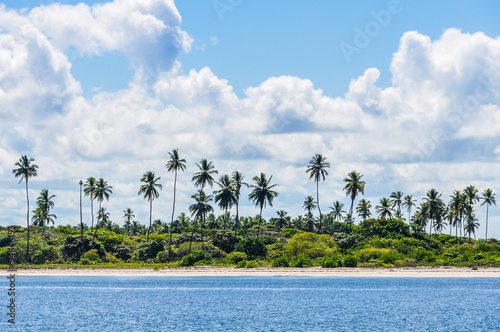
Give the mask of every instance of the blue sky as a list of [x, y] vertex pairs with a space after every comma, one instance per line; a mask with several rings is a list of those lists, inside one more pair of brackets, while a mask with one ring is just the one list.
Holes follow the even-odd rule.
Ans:
[[[314, 193], [314, 184], [305, 177], [304, 168], [314, 153], [323, 153], [332, 163], [331, 175], [320, 185], [323, 211], [336, 199], [349, 204], [342, 192], [342, 178], [353, 169], [363, 172], [368, 185], [366, 195], [373, 205], [396, 189], [420, 198], [433, 186], [447, 199], [452, 191], [473, 183], [481, 191], [487, 187], [498, 189], [498, 160], [500, 153], [500, 112], [499, 22], [497, 16], [500, 5], [495, 2], [417, 1], [216, 1], [119, 0], [108, 2], [3, 1], [0, 28], [0, 96], [3, 112], [0, 184], [12, 198], [0, 199], [0, 224], [23, 223], [22, 189], [11, 175], [11, 167], [23, 153], [34, 157], [40, 166], [40, 176], [32, 182], [32, 197], [42, 188], [51, 187], [61, 199], [56, 205], [59, 222], [75, 224], [75, 179], [103, 176], [116, 187], [108, 208], [114, 221], [121, 222], [121, 211], [132, 206], [141, 221], [147, 220], [147, 206], [137, 194], [139, 177], [150, 169], [161, 175], [165, 186], [155, 217], [169, 220], [172, 178], [164, 169], [168, 151], [178, 147], [188, 160], [188, 169], [180, 186], [179, 211], [185, 210], [195, 189], [189, 180], [200, 158], [210, 158], [223, 174], [238, 168], [249, 178], [262, 171], [273, 175], [283, 191], [275, 207], [266, 213], [267, 218], [282, 208], [294, 215], [302, 212], [303, 196]], [[499, 214], [493, 207], [490, 234], [500, 238]], [[483, 208], [476, 213], [482, 224], [477, 235], [484, 236]], [[257, 213], [247, 201], [243, 207], [244, 213]], [[346, 57], [345, 47], [358, 49]]]

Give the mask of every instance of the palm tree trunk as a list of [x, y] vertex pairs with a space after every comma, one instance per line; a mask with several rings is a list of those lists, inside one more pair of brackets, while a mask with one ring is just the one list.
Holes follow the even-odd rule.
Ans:
[[224, 240], [225, 230], [226, 223], [227, 219], [227, 209], [226, 207], [225, 214], [226, 214], [224, 220], [223, 226], [223, 230], [219, 246], [218, 257], [220, 259], [221, 248], [223, 240]]
[[236, 203], [236, 214], [235, 225], [234, 240], [235, 245], [236, 243], [237, 235], [237, 231], [239, 223], [239, 196], [238, 199]]
[[28, 184], [28, 179], [26, 176], [26, 182], [25, 180], [26, 185], [26, 189], [27, 205], [27, 248], [26, 255], [26, 259], [30, 264], [29, 247], [30, 232], [29, 227], [29, 203]]
[[255, 244], [255, 258], [257, 258], [257, 253], [259, 237], [260, 229], [261, 225], [262, 213], [263, 206], [261, 204], [260, 208], [259, 221], [258, 227], [257, 238]]
[[317, 203], [319, 214], [319, 226], [318, 233], [322, 234], [321, 233], [321, 229], [322, 215], [319, 202], [319, 181], [316, 181], [317, 187]]
[[152, 221], [152, 199], [150, 199], [150, 222], [147, 235], [147, 242], [149, 242], [149, 237]]
[[194, 233], [196, 229], [197, 222], [196, 221], [197, 219], [195, 218], [194, 224], [194, 228], [191, 234], [190, 239], [189, 249], [189, 253], [191, 253], [191, 247], [192, 241], [194, 234]]
[[173, 206], [171, 222], [170, 229], [169, 243], [168, 260], [170, 262], [171, 253], [172, 235], [172, 226], [174, 219], [175, 204], [176, 196], [176, 184], [177, 174], [177, 170], [175, 170], [174, 185], [174, 191]]
[[91, 199], [91, 211], [92, 219], [91, 232], [94, 226], [94, 220], [93, 205], [93, 199]]
[[[94, 229], [93, 245], [95, 244], [95, 240], [98, 227], [98, 224], [97, 221]], [[99, 205], [99, 211], [100, 211], [102, 207], [102, 203], [100, 200]]]
[[487, 204], [487, 208], [486, 223], [486, 227], [485, 240], [489, 239], [487, 238], [488, 228], [488, 212], [489, 204]]

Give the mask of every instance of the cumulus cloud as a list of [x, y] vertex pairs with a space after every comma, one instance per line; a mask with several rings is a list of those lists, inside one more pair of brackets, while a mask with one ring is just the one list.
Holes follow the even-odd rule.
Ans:
[[[370, 67], [360, 76], [352, 79], [345, 96], [329, 97], [310, 80], [290, 76], [270, 77], [259, 85], [247, 88], [242, 98], [236, 95], [231, 84], [207, 67], [184, 73], [176, 58], [180, 53], [189, 51], [192, 39], [180, 29], [181, 18], [171, 0], [117, 0], [105, 4], [68, 6], [57, 4], [35, 8], [27, 15], [0, 7], [0, 104], [3, 118], [0, 157], [0, 180], [12, 182], [10, 169], [22, 152], [34, 156], [40, 164], [39, 185], [55, 185], [69, 207], [77, 180], [92, 176], [105, 178], [115, 187], [115, 194], [107, 205], [114, 221], [119, 221], [122, 211], [129, 206], [137, 211], [138, 219], [145, 219], [148, 206], [136, 193], [142, 173], [151, 169], [161, 176], [164, 186], [154, 217], [168, 220], [173, 179], [164, 168], [170, 149], [177, 148], [188, 162], [187, 174], [180, 174], [178, 201], [179, 211], [186, 210], [195, 189], [190, 180], [201, 157], [211, 159], [221, 174], [241, 170], [249, 183], [252, 176], [261, 172], [272, 174], [282, 193], [275, 207], [286, 209], [292, 214], [302, 213], [302, 199], [315, 188], [305, 174], [305, 165], [315, 153], [323, 153], [332, 164], [329, 179], [320, 188], [324, 211], [332, 200], [343, 200], [342, 179], [349, 171], [356, 170], [364, 174], [367, 182], [367, 198], [378, 199], [396, 189], [422, 196], [431, 186], [445, 192], [473, 183], [479, 187], [494, 186], [494, 179], [486, 175], [492, 164], [497, 168], [500, 142], [500, 70], [499, 65], [500, 40], [481, 33], [467, 34], [455, 29], [447, 29], [437, 41], [417, 32], [404, 33], [391, 62], [392, 85], [384, 89], [376, 85], [381, 71]], [[70, 74], [71, 64], [64, 52], [72, 47], [93, 57], [111, 50], [124, 52], [139, 65], [134, 79], [127, 88], [116, 92], [96, 92], [90, 100], [82, 97], [80, 85]], [[2, 199], [0, 207], [6, 217], [21, 222], [12, 200]], [[145, 86], [144, 79], [149, 70], [159, 70], [154, 86]], [[251, 214], [255, 211], [250, 202], [242, 202], [242, 213]], [[471, 163], [455, 159], [455, 149], [469, 158]], [[475, 148], [486, 141], [482, 150]]]

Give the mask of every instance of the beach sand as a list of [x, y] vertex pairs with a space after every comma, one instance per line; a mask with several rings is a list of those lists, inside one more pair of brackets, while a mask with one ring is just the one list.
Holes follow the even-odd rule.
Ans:
[[[479, 268], [475, 269], [469, 268], [443, 267], [386, 268], [332, 268], [332, 269], [317, 267], [307, 268], [254, 268], [250, 269], [223, 267], [199, 266], [188, 268], [168, 268], [155, 270], [151, 268], [137, 269], [61, 269], [57, 268], [37, 269], [19, 269], [15, 272], [17, 277], [28, 276], [180, 276], [191, 277], [214, 276], [283, 276], [306, 277], [500, 277], [500, 268]], [[12, 272], [3, 269], [3, 274], [7, 275]]]

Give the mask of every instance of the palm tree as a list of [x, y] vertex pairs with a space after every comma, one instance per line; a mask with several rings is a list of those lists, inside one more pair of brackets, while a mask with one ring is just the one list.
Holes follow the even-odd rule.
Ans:
[[287, 212], [283, 210], [276, 211], [278, 216], [277, 223], [278, 229], [281, 229], [285, 224], [286, 226], [287, 220]]
[[308, 212], [309, 220], [308, 224], [309, 226], [308, 231], [311, 232], [313, 231], [313, 225], [312, 210], [315, 210], [317, 206], [317, 204], [312, 196], [307, 196], [305, 199], [303, 206], [304, 210]]
[[319, 213], [319, 227], [321, 231], [322, 213], [319, 204], [319, 182], [321, 179], [325, 182], [325, 178], [328, 173], [326, 169], [330, 167], [330, 163], [326, 161], [326, 157], [324, 157], [320, 154], [315, 154], [311, 160], [310, 160], [308, 165], [306, 171], [309, 175], [309, 179], [313, 179], [316, 183], [317, 198], [316, 201]]
[[411, 221], [411, 213], [412, 207], [416, 207], [416, 200], [413, 199], [412, 195], [408, 195], [404, 197], [404, 202], [403, 200], [402, 206], [407, 208], [408, 214], [408, 225]]
[[464, 193], [458, 190], [455, 190], [452, 195], [449, 204], [450, 213], [453, 214], [453, 220], [452, 225], [455, 226], [456, 232], [456, 237], [458, 242], [458, 230], [460, 227], [460, 235], [462, 230], [462, 221], [463, 213], [465, 212], [466, 198]]
[[429, 235], [431, 235], [432, 231], [432, 229], [434, 226], [433, 222], [437, 220], [441, 215], [440, 213], [442, 202], [440, 198], [441, 194], [437, 192], [433, 187], [432, 189], [427, 192], [427, 197], [424, 198], [424, 199], [428, 205], [429, 211], [429, 217], [431, 221], [430, 224]]
[[51, 224], [49, 223], [55, 224], [55, 220], [53, 220], [58, 218], [55, 214], [51, 214], [48, 210], [44, 210], [41, 206], [38, 206], [35, 210], [31, 211], [33, 212], [32, 221], [35, 226], [43, 227], [42, 236], [44, 235], [45, 226]]
[[391, 199], [392, 197], [391, 201], [390, 199], [391, 207], [397, 207], [396, 214], [396, 218], [402, 218], [401, 211], [401, 207], [403, 203], [403, 193], [400, 191], [396, 191], [398, 192], [392, 192], [390, 196]]
[[357, 207], [356, 210], [358, 214], [363, 220], [363, 221], [370, 217], [371, 216], [371, 212], [370, 209], [372, 206], [370, 202], [364, 199], [361, 199], [359, 202]]
[[345, 211], [343, 210], [344, 204], [339, 202], [340, 201], [335, 201], [331, 207], [329, 208], [333, 211], [331, 213], [334, 221], [341, 221], [344, 219], [343, 214], [345, 214]]
[[496, 205], [495, 193], [489, 188], [485, 189], [481, 198], [483, 201], [482, 205], [486, 204], [487, 208], [486, 221], [486, 227], [485, 240], [489, 239], [488, 238], [487, 236], [488, 230], [488, 213], [489, 207], [491, 204]]
[[43, 224], [42, 223], [43, 228], [42, 235], [44, 235], [45, 227], [45, 225], [51, 222], [54, 224], [54, 220], [52, 219], [57, 219], [57, 218], [54, 214], [50, 214], [50, 209], [54, 207], [54, 202], [51, 200], [57, 196], [55, 195], [49, 195], [49, 193], [48, 189], [42, 189], [40, 193], [40, 196], [38, 197], [36, 202], [39, 209], [41, 209], [42, 213], [44, 217]]
[[348, 175], [343, 181], [346, 183], [344, 189], [346, 192], [346, 196], [351, 196], [351, 204], [349, 213], [352, 221], [352, 217], [354, 201], [358, 195], [360, 193], [364, 195], [365, 182], [360, 179], [364, 176], [363, 175], [352, 170]]
[[216, 184], [221, 188], [214, 192], [215, 196], [215, 201], [219, 206], [225, 213], [225, 217], [224, 219], [222, 236], [220, 241], [219, 250], [219, 259], [220, 255], [221, 248], [225, 233], [226, 221], [227, 221], [228, 211], [233, 205], [237, 204], [237, 198], [235, 193], [233, 184], [228, 174], [224, 174], [226, 175], [221, 176], [220, 180]]
[[[173, 223], [174, 219], [175, 206], [176, 198], [176, 185], [177, 175], [178, 171], [184, 171], [186, 168], [186, 164], [185, 166], [186, 160], [184, 159], [180, 159], [178, 152], [178, 149], [173, 149], [172, 152], [169, 152], [170, 159], [165, 166], [169, 172], [174, 172], [174, 187], [173, 206], [171, 219], [171, 223]], [[170, 227], [169, 246], [168, 256], [168, 260], [170, 261], [171, 255], [172, 233], [172, 227]]]
[[469, 213], [467, 217], [467, 222], [465, 225], [464, 230], [467, 234], [468, 232], [469, 244], [471, 241], [471, 234], [473, 233], [475, 237], [475, 231], [479, 226], [479, 222], [478, 224], [477, 219], [473, 213]]
[[[106, 181], [102, 178], [100, 178], [95, 184], [94, 194], [93, 198], [97, 200], [99, 203], [99, 210], [103, 209], [102, 208], [102, 203], [106, 198], [106, 201], [108, 201], [110, 196], [112, 193], [112, 186], [109, 186]], [[98, 225], [97, 227], [97, 223], [96, 226], [94, 230], [93, 242], [94, 244], [97, 232]]]
[[204, 220], [206, 214], [213, 211], [213, 207], [208, 203], [213, 200], [213, 195], [206, 195], [204, 191], [200, 190], [197, 193], [191, 196], [195, 201], [195, 203], [189, 206], [189, 211], [191, 212], [191, 216], [195, 216], [194, 223], [194, 228], [190, 238], [189, 253], [191, 252], [191, 248], [192, 240], [194, 233], [196, 229], [196, 220]]
[[271, 208], [273, 205], [273, 200], [280, 194], [272, 189], [278, 186], [277, 184], [271, 184], [272, 174], [268, 180], [264, 173], [261, 173], [260, 176], [254, 176], [252, 180], [256, 184], [253, 184], [249, 187], [253, 188], [252, 192], [248, 196], [250, 200], [252, 200], [256, 207], [260, 208], [258, 228], [257, 237], [257, 243], [259, 238], [262, 216], [262, 210], [268, 203]]
[[152, 221], [152, 214], [153, 200], [159, 197], [158, 189], [162, 190], [162, 185], [156, 182], [162, 178], [160, 177], [155, 177], [155, 172], [147, 171], [143, 176], [140, 181], [144, 183], [140, 188], [138, 194], [139, 195], [143, 194], [145, 199], [149, 200], [150, 206], [150, 222], [147, 234], [147, 242], [149, 242], [149, 237]]
[[[202, 192], [206, 184], [213, 186], [214, 180], [211, 174], [218, 174], [218, 172], [213, 165], [211, 161], [209, 162], [205, 159], [201, 159], [200, 164], [196, 164], [199, 170], [198, 172], [193, 175], [192, 179], [195, 183], [195, 186], [200, 188]], [[201, 221], [201, 225], [202, 243], [203, 241], [203, 237], [204, 215]]]
[[25, 180], [26, 189], [27, 207], [27, 243], [26, 260], [30, 263], [29, 246], [30, 233], [29, 230], [29, 203], [28, 184], [29, 178], [37, 176], [37, 172], [38, 166], [34, 162], [34, 158], [29, 158], [25, 155], [23, 155], [18, 162], [14, 165], [18, 167], [11, 172], [17, 177], [21, 177], [19, 183]]
[[389, 199], [384, 197], [385, 198], [380, 199], [379, 205], [376, 206], [376, 211], [378, 214], [378, 218], [381, 219], [391, 219], [393, 210], [391, 206], [390, 201]]
[[122, 212], [124, 212], [124, 216], [121, 218], [125, 219], [124, 227], [125, 225], [127, 232], [128, 235], [129, 233], [130, 226], [131, 224], [131, 220], [136, 217], [135, 216], [134, 212], [129, 208], [127, 208], [127, 209]]
[[101, 208], [98, 210], [97, 217], [98, 223], [95, 225], [100, 225], [101, 228], [106, 229], [110, 227], [111, 226], [111, 222], [109, 219], [110, 214], [106, 210], [106, 208]]
[[91, 205], [91, 214], [92, 218], [91, 229], [92, 230], [94, 223], [93, 203], [93, 202], [96, 197], [95, 198], [96, 190], [96, 179], [93, 177], [89, 177], [86, 182], [84, 186], [84, 190], [85, 196], [89, 196], [90, 197]]
[[238, 171], [234, 171], [232, 174], [231, 180], [233, 185], [236, 198], [236, 213], [235, 226], [234, 239], [236, 242], [236, 237], [237, 231], [239, 227], [239, 200], [241, 192], [241, 188], [244, 186], [249, 187], [248, 183], [243, 182], [244, 176]]

